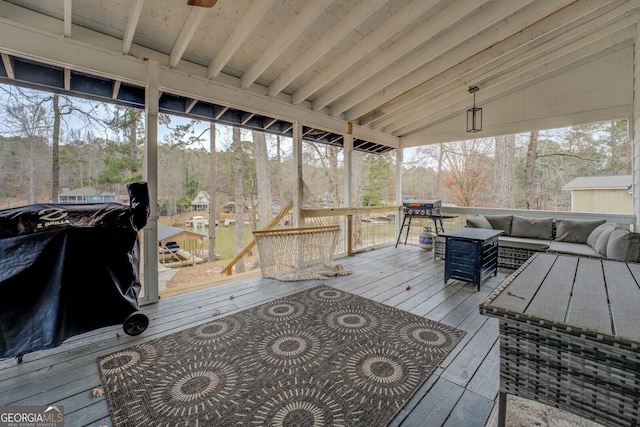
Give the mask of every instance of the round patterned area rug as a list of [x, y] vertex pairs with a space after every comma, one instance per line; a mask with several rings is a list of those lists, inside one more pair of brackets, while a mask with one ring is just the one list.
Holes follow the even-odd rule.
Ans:
[[463, 331], [321, 284], [295, 294], [164, 337], [146, 342], [97, 359], [114, 426], [161, 425], [341, 426], [380, 426], [388, 424], [464, 335]]

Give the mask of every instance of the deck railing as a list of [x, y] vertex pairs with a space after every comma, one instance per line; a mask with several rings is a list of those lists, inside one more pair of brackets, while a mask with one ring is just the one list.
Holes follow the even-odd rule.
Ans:
[[[399, 235], [402, 222], [402, 207], [398, 205], [393, 206], [326, 208], [302, 209], [301, 214], [305, 221], [312, 223], [320, 219], [326, 220], [333, 217], [332, 223], [345, 224], [336, 248], [336, 255], [345, 254], [352, 255], [358, 252], [372, 249], [376, 247], [395, 243]], [[448, 231], [463, 227], [466, 223], [466, 219], [480, 214], [487, 215], [515, 215], [534, 218], [577, 219], [604, 219], [635, 231], [636, 216], [631, 214], [594, 213], [542, 210], [506, 209], [471, 207], [441, 207], [441, 214], [455, 217], [443, 220], [444, 229]], [[407, 244], [417, 244], [419, 236], [425, 227], [434, 228], [433, 220], [426, 218], [413, 218], [407, 239]], [[353, 230], [359, 231], [357, 241], [353, 240]], [[401, 243], [404, 244], [406, 229], [402, 233]]]

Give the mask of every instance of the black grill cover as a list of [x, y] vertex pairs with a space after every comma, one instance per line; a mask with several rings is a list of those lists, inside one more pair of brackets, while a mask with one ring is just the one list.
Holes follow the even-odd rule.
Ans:
[[138, 231], [145, 226], [149, 213], [149, 198], [146, 182], [128, 184], [130, 206], [113, 203], [72, 205], [60, 204], [39, 204], [16, 208], [0, 210], [0, 357], [10, 357], [57, 346], [69, 337], [102, 327], [120, 323], [130, 314], [138, 310], [138, 296], [141, 286], [139, 278], [139, 250]]

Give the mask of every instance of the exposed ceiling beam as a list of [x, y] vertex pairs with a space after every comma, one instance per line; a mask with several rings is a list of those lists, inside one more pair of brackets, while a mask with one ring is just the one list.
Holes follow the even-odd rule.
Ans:
[[292, 94], [292, 103], [298, 104], [317, 91], [329, 83], [347, 69], [354, 64], [376, 49], [385, 41], [409, 24], [415, 19], [421, 16], [436, 4], [440, 0], [413, 0], [383, 23], [383, 24], [370, 33], [359, 42], [325, 68]]
[[115, 80], [113, 83], [112, 94], [112, 98], [114, 99], [118, 99], [119, 91], [120, 91], [121, 83], [119, 80]]
[[[635, 31], [635, 24], [617, 32], [613, 40], [609, 39], [600, 40], [572, 51], [550, 54], [548, 60], [544, 57], [536, 68], [529, 68], [526, 72], [522, 73], [517, 69], [506, 75], [498, 77], [493, 81], [486, 83], [487, 87], [478, 92], [481, 96], [481, 103], [489, 103], [532, 84], [555, 76], [569, 69], [574, 69], [586, 63], [607, 55], [614, 51], [628, 46], [632, 41]], [[451, 100], [446, 107], [438, 111], [434, 110], [422, 119], [397, 130], [393, 134], [402, 135], [413, 133], [458, 114], [460, 109], [468, 108], [469, 98], [465, 99], [461, 94]]]
[[213, 78], [217, 76], [240, 46], [243, 41], [250, 35], [252, 30], [262, 18], [267, 10], [272, 6], [274, 0], [254, 0], [247, 11], [242, 17], [239, 23], [235, 27], [222, 46], [215, 55], [208, 68], [208, 77]]
[[269, 67], [296, 39], [320, 14], [333, 0], [316, 0], [307, 3], [305, 7], [294, 20], [290, 21], [285, 29], [281, 31], [275, 40], [249, 68], [242, 76], [240, 82], [240, 87], [244, 89], [253, 84], [263, 71]]
[[188, 102], [188, 103], [185, 108], [185, 112], [188, 113], [192, 112], [191, 111], [195, 106], [198, 102], [198, 99], [190, 99]]
[[[620, 15], [629, 12], [621, 7], [611, 11], [612, 4], [601, 11], [595, 10], [591, 13], [573, 22], [564, 14], [552, 17], [565, 22], [565, 26], [560, 25], [556, 30], [550, 30], [556, 26], [537, 25], [505, 42], [509, 47], [498, 44], [479, 55], [468, 60], [469, 64], [460, 64], [456, 68], [471, 71], [462, 75], [454, 68], [446, 75], [440, 75], [422, 86], [413, 100], [401, 99], [401, 106], [386, 114], [372, 123], [374, 128], [389, 130], [396, 129], [422, 117], [423, 111], [419, 116], [414, 113], [418, 105], [439, 105], [439, 100], [450, 95], [450, 91], [460, 87], [460, 81], [475, 82], [483, 82], [500, 73], [506, 72], [515, 67], [522, 73], [539, 64], [539, 60], [550, 50], [565, 52], [566, 46], [577, 41], [586, 41], [585, 36], [595, 28], [601, 27], [606, 31], [598, 37], [606, 37], [620, 27]], [[493, 62], [491, 60], [496, 52], [508, 52]], [[439, 80], [444, 80], [444, 76], [456, 79], [439, 85]], [[599, 16], [602, 11], [609, 12]], [[428, 86], [432, 89], [426, 93]]]
[[122, 44], [122, 50], [124, 54], [129, 54], [133, 39], [139, 20], [144, 2], [144, 0], [134, 0], [131, 6], [127, 21], [126, 27], [124, 32]]
[[220, 119], [229, 109], [228, 107], [224, 107], [216, 114], [215, 119]]
[[267, 121], [267, 122], [263, 124], [263, 129], [266, 130], [267, 130], [274, 124], [278, 121], [276, 118], [272, 118]]
[[312, 104], [314, 111], [319, 111], [342, 95], [363, 82], [368, 78], [380, 72], [383, 65], [393, 63], [419, 47], [445, 29], [461, 20], [473, 11], [466, 2], [450, 2], [450, 5], [439, 14], [427, 20], [420, 26], [405, 36], [402, 41], [397, 41], [384, 51], [361, 66], [354, 72], [335, 83], [325, 90], [320, 91]]
[[9, 79], [15, 79], [15, 74], [13, 64], [11, 59], [8, 54], [2, 53], [0, 55], [2, 58], [3, 64], [6, 72]]
[[63, 8], [63, 12], [64, 18], [63, 17], [64, 29], [64, 36], [70, 39], [72, 28], [72, 0], [64, 0]]
[[[535, 2], [535, 0], [518, 1], [518, 8], [511, 2], [495, 2], [457, 27], [439, 37], [439, 43], [432, 43], [404, 57], [386, 69], [384, 73], [380, 73], [333, 104], [330, 109], [332, 115], [339, 115], [370, 97], [372, 93], [384, 90], [388, 97], [387, 101], [453, 66], [467, 58], [508, 37], [517, 32], [522, 28], [551, 13], [574, 0], [560, 0], [552, 2]], [[528, 6], [537, 8], [536, 13], [521, 13], [515, 14], [516, 10], [521, 10]], [[427, 71], [420, 67], [433, 62], [436, 69]], [[414, 79], [408, 76], [412, 71]], [[483, 38], [477, 35], [482, 32]], [[457, 56], [450, 52], [458, 52]], [[373, 109], [370, 105], [368, 112]]]
[[170, 67], [175, 68], [178, 64], [199, 26], [205, 14], [208, 12], [208, 8], [195, 7], [190, 9], [189, 12], [170, 54], [169, 61]]
[[240, 122], [243, 126], [244, 125], [250, 121], [255, 115], [254, 113], [248, 113], [244, 114]]
[[272, 97], [282, 91], [285, 87], [305, 70], [316, 62], [341, 40], [351, 32], [368, 17], [384, 4], [388, 0], [370, 0], [358, 3], [326, 32], [321, 37], [290, 65], [287, 68], [278, 78], [271, 83], [268, 90], [268, 94]]
[[[614, 5], [599, 1], [598, 5], [605, 5], [600, 11], [597, 6], [586, 2], [578, 2], [529, 27], [526, 31], [520, 32], [449, 69], [446, 73], [439, 74], [407, 92], [383, 104], [375, 110], [359, 117], [359, 124], [372, 126], [379, 129], [393, 122], [398, 117], [415, 112], [415, 102], [424, 103], [423, 98], [428, 96], [430, 99], [449, 90], [460, 87], [462, 82], [477, 82], [482, 74], [491, 70], [496, 73], [510, 61], [519, 57], [523, 60], [527, 57], [535, 55], [538, 50], [549, 47], [549, 43], [561, 46], [569, 34], [582, 34], [593, 24], [583, 25], [599, 15], [612, 9]], [[348, 112], [353, 115], [364, 114], [365, 106], [361, 104]], [[370, 98], [379, 99], [383, 97], [383, 93], [376, 93]]]
[[71, 84], [71, 72], [68, 68], [64, 68], [63, 72], [64, 76], [64, 89], [66, 90], [70, 90]]

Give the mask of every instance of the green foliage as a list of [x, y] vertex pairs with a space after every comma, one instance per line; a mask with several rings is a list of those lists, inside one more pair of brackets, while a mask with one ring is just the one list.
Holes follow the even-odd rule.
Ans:
[[142, 165], [142, 160], [133, 160], [130, 156], [130, 147], [128, 143], [121, 143], [114, 141], [107, 141], [103, 149], [106, 154], [104, 161], [104, 168], [100, 174], [92, 181], [97, 184], [107, 185], [114, 184], [124, 184], [133, 181], [142, 179], [141, 169]]
[[185, 196], [179, 200], [177, 205], [178, 213], [180, 213], [188, 211], [191, 209], [191, 203], [193, 199], [186, 196]]
[[382, 204], [382, 196], [381, 192], [393, 183], [393, 173], [390, 156], [386, 155], [367, 155], [364, 160], [364, 165], [363, 165], [365, 177], [362, 200], [363, 206], [377, 206]]

